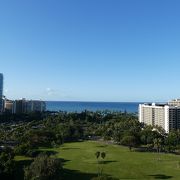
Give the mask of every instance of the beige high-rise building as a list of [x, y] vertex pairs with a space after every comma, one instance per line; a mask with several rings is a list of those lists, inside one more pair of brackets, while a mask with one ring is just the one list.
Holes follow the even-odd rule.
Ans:
[[15, 103], [11, 100], [5, 99], [4, 102], [4, 108], [5, 112], [7, 112], [12, 113], [13, 111], [13, 103]]
[[174, 99], [170, 101], [169, 100], [168, 105], [173, 106], [179, 106], [180, 108], [180, 99]]
[[15, 100], [13, 103], [13, 113], [18, 114], [24, 113], [37, 112], [41, 112], [46, 111], [46, 103], [44, 101], [38, 100], [29, 100], [23, 99], [21, 100]]
[[29, 100], [31, 101], [27, 101], [26, 104], [26, 112], [36, 112], [37, 111], [42, 112], [46, 110], [46, 103], [44, 101], [38, 100]]
[[139, 107], [139, 120], [140, 122], [145, 124], [154, 126], [157, 125], [162, 127], [168, 133], [170, 130], [175, 129], [180, 129], [180, 106], [171, 106], [167, 104], [158, 104], [152, 103], [154, 104], [140, 104]]

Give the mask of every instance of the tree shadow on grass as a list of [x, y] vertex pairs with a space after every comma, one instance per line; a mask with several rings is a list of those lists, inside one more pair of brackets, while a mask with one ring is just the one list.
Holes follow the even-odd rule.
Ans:
[[66, 163], [67, 162], [71, 161], [69, 160], [68, 160], [61, 158], [57, 158], [61, 161], [63, 167]]
[[45, 154], [49, 156], [58, 154], [58, 152], [49, 150], [38, 150], [38, 154], [36, 155], [42, 154], [40, 153]]
[[52, 156], [58, 154], [58, 152], [50, 150], [33, 150], [29, 152], [26, 156], [32, 158], [34, 158], [41, 154], [49, 156]]
[[99, 164], [108, 164], [117, 162], [119, 161], [100, 161]]
[[62, 148], [62, 150], [79, 150], [81, 148], [64, 148], [66, 147]]
[[[98, 176], [97, 174], [93, 173], [85, 173], [78, 171], [74, 170], [64, 169], [64, 173], [63, 176], [64, 180], [91, 180], [93, 178]], [[119, 179], [112, 178], [112, 180], [117, 180]], [[110, 178], [112, 176], [105, 175]]]
[[95, 147], [102, 148], [106, 148], [108, 146], [106, 145], [99, 145]]
[[64, 169], [64, 171], [63, 176], [64, 180], [90, 180], [94, 177], [98, 175], [90, 173], [84, 173], [74, 170]]
[[153, 179], [169, 179], [173, 178], [173, 176], [169, 176], [162, 174], [157, 174], [153, 175], [148, 175], [155, 178]]

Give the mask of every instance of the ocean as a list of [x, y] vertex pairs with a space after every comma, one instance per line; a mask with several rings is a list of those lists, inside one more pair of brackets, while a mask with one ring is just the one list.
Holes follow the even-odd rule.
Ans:
[[76, 112], [81, 112], [85, 110], [92, 111], [102, 111], [106, 110], [120, 112], [126, 111], [132, 113], [137, 113], [138, 111], [138, 106], [140, 102], [79, 102], [61, 101], [48, 101], [47, 100], [46, 105], [47, 110], [52, 111], [59, 111]]

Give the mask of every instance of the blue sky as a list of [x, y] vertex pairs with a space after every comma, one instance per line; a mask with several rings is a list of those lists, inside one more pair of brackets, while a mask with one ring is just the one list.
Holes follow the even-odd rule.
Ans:
[[4, 75], [4, 94], [9, 98], [15, 99], [24, 97], [30, 99], [86, 101], [164, 101], [174, 98], [180, 97], [180, 85], [179, 81], [180, 73], [180, 13], [179, 9], [180, 5], [180, 1], [174, 0], [80, 0], [0, 0], [0, 70]]

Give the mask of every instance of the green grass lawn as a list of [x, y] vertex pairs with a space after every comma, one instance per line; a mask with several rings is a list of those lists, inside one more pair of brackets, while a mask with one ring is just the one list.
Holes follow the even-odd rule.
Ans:
[[[128, 148], [120, 146], [114, 145], [107, 145], [95, 142], [83, 142], [67, 143], [59, 148], [49, 149], [40, 149], [42, 150], [57, 151], [56, 157], [63, 159], [64, 165], [67, 175], [67, 179], [89, 179], [97, 174], [99, 168], [103, 168], [103, 173], [119, 179], [176, 179], [180, 179], [180, 167], [178, 167], [178, 163], [180, 160], [180, 156], [169, 154], [144, 153], [142, 152], [130, 152]], [[95, 155], [96, 151], [102, 151], [106, 152], [106, 157], [103, 164], [98, 165]], [[16, 157], [16, 160], [25, 160], [21, 157]]]

